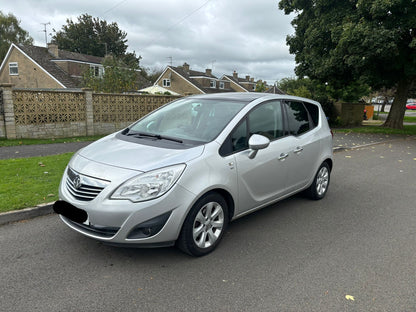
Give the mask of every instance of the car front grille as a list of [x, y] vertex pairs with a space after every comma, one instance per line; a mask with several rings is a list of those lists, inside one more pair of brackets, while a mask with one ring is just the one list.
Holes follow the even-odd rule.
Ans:
[[108, 181], [90, 177], [80, 174], [73, 170], [68, 167], [66, 183], [66, 187], [69, 193], [76, 199], [82, 201], [90, 201], [94, 199], [111, 181]]

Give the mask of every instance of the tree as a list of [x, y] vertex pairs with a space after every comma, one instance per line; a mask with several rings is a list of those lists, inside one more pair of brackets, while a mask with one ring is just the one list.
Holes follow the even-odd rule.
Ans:
[[295, 34], [287, 37], [287, 42], [297, 63], [295, 71], [298, 76], [302, 77], [306, 76], [328, 84], [336, 94], [339, 90], [344, 90], [337, 96], [340, 98], [352, 95], [357, 99], [368, 91], [367, 84], [374, 90], [396, 87], [397, 91], [389, 114], [384, 126], [394, 128], [402, 128], [405, 109], [405, 103], [410, 90], [416, 79], [416, 6], [414, 0], [352, 0], [346, 1], [324, 0], [280, 0], [279, 8], [284, 10], [286, 14], [293, 13], [297, 14], [291, 23], [295, 28]]
[[96, 75], [95, 71], [91, 69], [85, 73], [83, 79], [85, 87], [89, 87], [98, 92], [115, 93], [119, 93], [131, 91], [138, 89], [139, 68], [139, 64], [133, 60], [132, 62], [128, 64], [124, 63], [122, 57], [107, 56], [103, 61], [104, 71], [103, 75], [101, 77]]
[[264, 92], [268, 89], [267, 88], [264, 82], [262, 81], [258, 81], [255, 88], [255, 92]]
[[111, 54], [118, 57], [126, 54], [127, 46], [126, 32], [120, 30], [115, 22], [109, 24], [105, 21], [98, 18], [94, 18], [86, 13], [77, 18], [79, 22], [75, 23], [70, 19], [66, 20], [67, 24], [62, 26], [62, 30], [58, 31], [53, 30], [55, 33], [51, 40], [57, 43], [60, 49], [91, 55], [103, 57], [108, 54]]
[[28, 32], [24, 30], [20, 27], [20, 21], [12, 14], [4, 15], [0, 10], [0, 65], [3, 60], [8, 50], [11, 43], [29, 45], [33, 44], [33, 38], [29, 36]]
[[157, 67], [155, 66], [151, 68], [146, 68], [146, 69], [142, 71], [142, 75], [148, 80], [152, 83], [155, 83], [156, 81], [162, 73], [163, 73], [164, 69], [163, 67]]

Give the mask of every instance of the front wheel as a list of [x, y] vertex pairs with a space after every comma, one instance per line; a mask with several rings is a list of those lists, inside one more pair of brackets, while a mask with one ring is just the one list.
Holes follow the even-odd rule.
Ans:
[[328, 189], [330, 180], [330, 170], [329, 165], [325, 162], [323, 163], [322, 163], [318, 170], [316, 174], [313, 182], [307, 191], [308, 196], [313, 199], [317, 200], [322, 199], [325, 195]]
[[214, 250], [219, 243], [225, 231], [228, 224], [228, 207], [226, 202], [223, 197], [216, 193], [209, 193], [196, 202], [188, 214], [184, 222], [177, 244], [180, 249], [186, 253], [193, 256], [202, 256], [207, 254]]

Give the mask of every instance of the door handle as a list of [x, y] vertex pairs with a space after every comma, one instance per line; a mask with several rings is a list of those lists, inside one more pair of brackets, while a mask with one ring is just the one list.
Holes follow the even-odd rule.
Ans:
[[282, 161], [286, 159], [289, 155], [288, 153], [281, 153], [279, 157], [278, 156], [278, 160]]
[[299, 146], [295, 148], [294, 153], [298, 154], [299, 153], [303, 151], [303, 148]]

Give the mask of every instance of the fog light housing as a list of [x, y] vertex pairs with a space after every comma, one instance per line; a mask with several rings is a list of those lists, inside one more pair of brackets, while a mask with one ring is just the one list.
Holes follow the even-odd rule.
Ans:
[[155, 235], [160, 232], [160, 231], [166, 223], [170, 216], [171, 212], [167, 212], [167, 213], [161, 215], [144, 222], [135, 226], [129, 233], [127, 237], [127, 239], [134, 239], [147, 238]]

